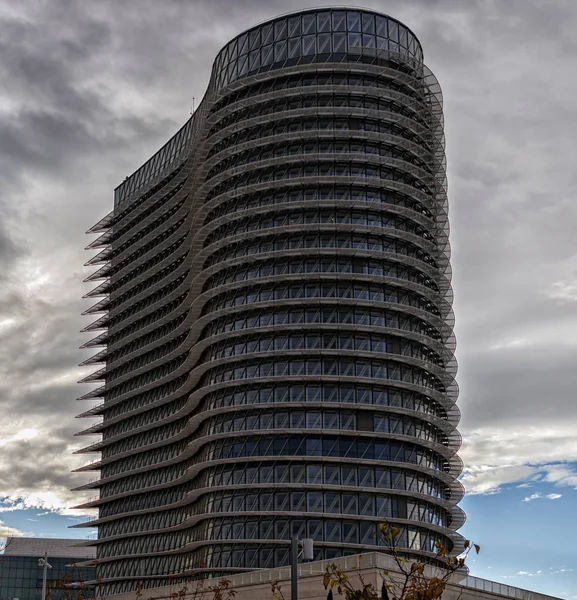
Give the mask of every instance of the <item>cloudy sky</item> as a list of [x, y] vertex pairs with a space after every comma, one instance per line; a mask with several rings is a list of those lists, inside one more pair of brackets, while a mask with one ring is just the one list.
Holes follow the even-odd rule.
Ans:
[[[577, 205], [575, 201], [577, 118], [577, 1], [563, 0], [364, 0], [364, 5], [392, 14], [414, 30], [424, 46], [426, 63], [437, 75], [444, 90], [457, 326], [466, 486], [469, 494], [463, 505], [470, 518], [463, 531], [484, 547], [473, 565], [471, 574], [570, 598], [577, 598], [577, 553], [572, 537], [576, 535], [577, 463]], [[330, 4], [322, 0], [101, 0], [94, 2], [56, 0], [0, 0], [0, 527], [2, 535], [83, 536], [90, 531], [65, 529], [84, 518], [68, 508], [84, 497], [68, 490], [88, 479], [69, 472], [88, 460], [70, 453], [81, 445], [73, 434], [90, 423], [73, 417], [91, 405], [74, 400], [88, 389], [75, 383], [85, 372], [75, 366], [89, 354], [77, 348], [91, 337], [77, 332], [91, 320], [78, 315], [92, 303], [80, 299], [88, 290], [84, 231], [112, 209], [112, 189], [163, 144], [188, 119], [192, 96], [198, 103], [205, 90], [213, 58], [221, 46], [242, 29], [288, 10]]]

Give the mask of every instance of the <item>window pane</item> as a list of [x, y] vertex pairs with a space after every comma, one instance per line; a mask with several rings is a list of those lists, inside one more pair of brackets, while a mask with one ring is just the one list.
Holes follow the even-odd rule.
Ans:
[[261, 34], [261, 41], [262, 45], [264, 45], [269, 44], [273, 42], [273, 36], [274, 32], [272, 24], [267, 24], [262, 27]]
[[369, 13], [362, 13], [362, 31], [365, 33], [375, 33], [375, 16]]
[[376, 47], [375, 36], [373, 35], [363, 34], [362, 39], [362, 43], [363, 47], [368, 48], [374, 48]]
[[348, 32], [361, 32], [361, 21], [360, 12], [348, 11], [347, 14]]
[[331, 34], [319, 34], [318, 37], [318, 54], [329, 53], [331, 52], [330, 42], [331, 42]]
[[330, 27], [331, 12], [321, 12], [317, 14], [317, 30], [319, 33], [324, 32], [330, 32], [331, 28]]
[[272, 44], [267, 46], [262, 47], [262, 65], [264, 66], [272, 64], [273, 60], [273, 48]]
[[332, 16], [333, 28], [332, 26], [333, 31], [342, 31], [342, 32], [346, 31], [346, 13], [343, 11], [333, 11]]
[[302, 15], [302, 27], [303, 31], [302, 31], [304, 35], [308, 34], [315, 33], [316, 27], [316, 15], [317, 14], [314, 13]]
[[274, 43], [274, 52], [275, 56], [274, 58], [275, 62], [284, 61], [287, 57], [287, 43], [288, 42], [284, 41]]
[[361, 46], [361, 34], [359, 33], [349, 33], [348, 36], [348, 43], [349, 49], [355, 47], [357, 48]]
[[407, 46], [407, 31], [405, 27], [399, 26], [400, 35], [399, 35], [401, 47], [402, 45], [405, 49]]
[[249, 71], [252, 71], [257, 69], [260, 68], [260, 50], [258, 49], [250, 52], [249, 59]]
[[302, 55], [304, 56], [308, 55], [312, 55], [316, 53], [316, 35], [306, 35], [308, 36], [303, 36], [302, 41]]
[[287, 37], [287, 22], [285, 18], [283, 20], [276, 22], [274, 28], [274, 35], [275, 41], [282, 40]]
[[385, 17], [377, 15], [376, 18], [376, 31], [377, 35], [386, 38], [388, 37], [387, 23], [388, 21]]
[[288, 18], [288, 36], [292, 37], [301, 36], [301, 21], [300, 16], [296, 16]]
[[301, 55], [301, 39], [297, 37], [298, 38], [293, 38], [288, 40], [288, 58], [295, 58]]
[[248, 49], [248, 36], [249, 35], [245, 34], [238, 39], [238, 55], [246, 54], [246, 53]]
[[258, 29], [249, 33], [249, 49], [252, 50], [259, 48], [260, 44], [260, 29]]
[[238, 71], [238, 76], [240, 77], [244, 75], [248, 72], [248, 66], [249, 64], [248, 59], [248, 55], [244, 54], [239, 60]]
[[342, 53], [346, 52], [346, 33], [333, 33], [333, 53]]

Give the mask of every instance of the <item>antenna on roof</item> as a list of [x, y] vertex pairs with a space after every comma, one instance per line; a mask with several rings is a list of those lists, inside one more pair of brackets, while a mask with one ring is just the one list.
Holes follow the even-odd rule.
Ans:
[[192, 100], [192, 104], [190, 114], [192, 116], [194, 112], [195, 108], [195, 99], [193, 96]]

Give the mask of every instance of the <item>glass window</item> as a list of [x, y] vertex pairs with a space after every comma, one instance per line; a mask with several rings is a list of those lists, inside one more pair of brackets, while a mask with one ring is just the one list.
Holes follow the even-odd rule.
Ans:
[[326, 32], [331, 32], [330, 22], [331, 24], [331, 12], [318, 12], [317, 15], [317, 32], [321, 33]]
[[347, 11], [347, 16], [348, 32], [361, 32], [361, 13], [354, 11]]
[[375, 48], [376, 46], [375, 36], [370, 34], [363, 34], [362, 39], [362, 43], [363, 47], [368, 48]]
[[407, 47], [407, 30], [405, 27], [399, 26], [399, 33], [400, 45], [405, 48]]
[[255, 30], [250, 32], [249, 35], [249, 49], [251, 50], [258, 49], [260, 45], [260, 27]]
[[389, 48], [389, 41], [387, 38], [377, 37], [377, 48], [380, 50], [388, 50]]
[[284, 41], [274, 43], [274, 58], [275, 62], [280, 62], [286, 60], [287, 56], [287, 43], [288, 42]]
[[316, 13], [306, 14], [302, 15], [302, 31], [303, 35], [312, 34], [310, 33], [315, 33], [316, 29]]
[[251, 71], [259, 69], [261, 65], [260, 60], [260, 49], [258, 49], [250, 52], [249, 57], [249, 71]]
[[234, 61], [237, 57], [238, 56], [237, 51], [237, 40], [235, 40], [230, 43], [229, 48], [229, 52], [228, 61]]
[[305, 512], [305, 504], [306, 494], [303, 492], [291, 492], [291, 511], [296, 512]]
[[328, 520], [325, 524], [325, 537], [326, 541], [335, 542], [340, 542], [341, 533], [340, 529], [341, 529], [339, 521]]
[[296, 413], [291, 413], [291, 428], [295, 428], [304, 429], [306, 425], [305, 424], [305, 413], [303, 412], [294, 412]]
[[248, 47], [248, 36], [249, 35], [245, 34], [239, 37], [238, 42], [238, 56], [242, 55], [247, 53]]
[[316, 438], [306, 439], [306, 452], [308, 456], [322, 456], [322, 444], [320, 439]]
[[305, 35], [302, 39], [302, 56], [312, 55], [316, 53], [316, 35]]
[[[275, 511], [280, 512], [289, 510], [289, 494], [286, 492], [277, 492], [275, 495]], [[283, 537], [278, 538], [283, 540]]]
[[235, 60], [229, 64], [227, 70], [225, 81], [228, 82], [235, 78], [236, 74], [236, 60]]
[[329, 53], [331, 52], [331, 35], [328, 33], [318, 34], [318, 54]]
[[347, 514], [356, 515], [358, 514], [358, 498], [356, 494], [343, 494], [342, 499], [342, 510], [343, 514]]
[[307, 530], [308, 528], [308, 537], [315, 539], [319, 539], [319, 540], [323, 538], [323, 521], [314, 519], [316, 520], [309, 520]]
[[240, 77], [244, 75], [248, 72], [249, 68], [249, 64], [248, 55], [244, 54], [239, 60], [238, 69], [238, 76]]
[[323, 496], [321, 492], [307, 492], [307, 508], [308, 512], [323, 512]]
[[267, 44], [271, 44], [273, 41], [273, 24], [267, 24], [262, 26], [261, 31], [261, 42], [263, 46]]
[[376, 516], [380, 518], [389, 518], [392, 516], [391, 512], [391, 508], [390, 499], [384, 496], [376, 496]]
[[301, 484], [306, 482], [305, 468], [304, 465], [291, 465], [290, 469], [291, 473], [291, 483]]
[[340, 475], [340, 470], [338, 466], [326, 465], [324, 468], [324, 472], [325, 484], [330, 485], [340, 485], [340, 480], [339, 473]]
[[301, 36], [301, 20], [300, 16], [288, 17], [288, 36], [291, 37]]
[[247, 494], [245, 498], [246, 502], [246, 510], [249, 511], [254, 511], [258, 510], [258, 495], [256, 494]]
[[307, 428], [322, 429], [322, 413], [309, 411], [307, 414]]
[[289, 466], [285, 464], [281, 464], [274, 467], [274, 478], [275, 482], [280, 483], [288, 483], [289, 479]]
[[372, 545], [376, 544], [375, 528], [372, 523], [361, 522], [359, 525], [360, 533], [360, 544]]
[[418, 530], [409, 529], [408, 536], [409, 536], [408, 547], [413, 550], [421, 550], [420, 535]]
[[366, 33], [375, 34], [375, 17], [373, 14], [362, 12], [362, 31]]
[[376, 487], [383, 488], [391, 488], [391, 478], [389, 470], [384, 470], [378, 469], [376, 472]]
[[342, 32], [346, 31], [346, 15], [345, 11], [333, 11], [332, 16], [332, 24], [333, 22], [332, 30], [335, 31], [342, 31]]
[[342, 467], [342, 485], [349, 486], [357, 486], [357, 469], [350, 467]]
[[353, 522], [348, 521], [344, 521], [342, 527], [342, 532], [343, 540], [342, 538], [343, 543], [358, 543], [358, 524]]
[[360, 33], [349, 33], [348, 36], [348, 45], [349, 49], [356, 47], [360, 47], [362, 42]]
[[322, 467], [318, 465], [308, 465], [307, 468], [307, 482], [310, 484], [323, 484], [323, 474]]
[[362, 487], [370, 487], [370, 488], [374, 487], [374, 472], [372, 468], [360, 467], [359, 470], [359, 486]]
[[274, 36], [275, 40], [282, 40], [286, 39], [287, 35], [287, 19], [283, 19], [278, 21], [274, 24]]
[[359, 514], [366, 516], [371, 516], [375, 514], [375, 501], [374, 496], [367, 494], [360, 494], [359, 499]]
[[388, 31], [387, 27], [388, 19], [380, 15], [376, 15], [376, 34], [384, 38], [388, 38]]

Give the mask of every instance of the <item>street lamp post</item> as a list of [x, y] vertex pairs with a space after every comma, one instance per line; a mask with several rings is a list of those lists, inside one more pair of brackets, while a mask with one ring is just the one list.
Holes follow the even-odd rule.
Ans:
[[292, 537], [291, 540], [290, 561], [291, 571], [291, 600], [298, 600], [298, 573], [299, 543], [302, 547], [302, 558], [305, 560], [313, 560], [313, 540], [309, 538], [300, 540], [296, 537]]
[[52, 568], [52, 567], [47, 561], [47, 552], [45, 552], [44, 557], [38, 560], [38, 566], [43, 568], [42, 596], [42, 600], [46, 600], [46, 587], [47, 573], [47, 569]]

